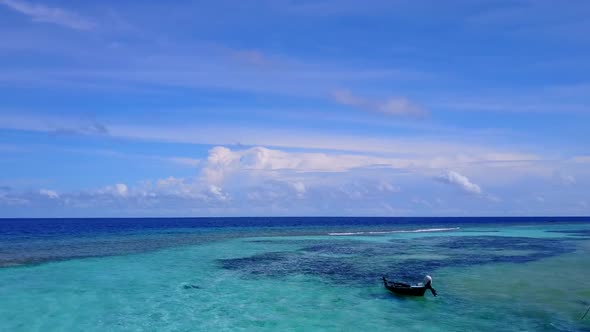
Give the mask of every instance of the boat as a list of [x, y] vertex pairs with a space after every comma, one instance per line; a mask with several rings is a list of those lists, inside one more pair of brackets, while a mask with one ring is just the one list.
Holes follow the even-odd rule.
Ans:
[[424, 278], [424, 282], [414, 285], [399, 282], [389, 281], [384, 277], [382, 277], [384, 287], [393, 293], [400, 295], [419, 296], [423, 296], [428, 288], [434, 296], [438, 296], [436, 290], [432, 288], [432, 278], [428, 275]]

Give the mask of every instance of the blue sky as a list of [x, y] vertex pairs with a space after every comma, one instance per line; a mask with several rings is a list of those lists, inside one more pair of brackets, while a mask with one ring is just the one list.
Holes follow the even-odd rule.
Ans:
[[0, 217], [115, 216], [205, 216], [296, 215], [423, 216], [506, 215], [590, 215], [590, 37], [590, 1], [559, 2], [542, 0], [366, 1], [341, 0], [307, 1], [107, 1], [93, 2], [0, 0]]

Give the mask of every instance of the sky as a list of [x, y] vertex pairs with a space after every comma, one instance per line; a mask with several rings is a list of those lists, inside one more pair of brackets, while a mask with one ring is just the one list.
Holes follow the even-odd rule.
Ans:
[[590, 215], [590, 1], [584, 0], [553, 1], [547, 0], [377, 0], [111, 1], [0, 0], [0, 217], [315, 216], [495, 216]]

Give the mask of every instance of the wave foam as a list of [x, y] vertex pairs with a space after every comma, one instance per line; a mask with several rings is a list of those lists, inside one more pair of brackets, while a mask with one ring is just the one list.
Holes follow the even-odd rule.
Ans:
[[328, 233], [328, 235], [333, 236], [339, 236], [362, 235], [374, 235], [381, 234], [404, 233], [410, 233], [433, 232], [438, 232], [451, 231], [460, 229], [458, 226], [453, 228], [432, 228], [426, 229], [406, 230], [384, 231], [378, 231], [356, 232], [346, 232]]

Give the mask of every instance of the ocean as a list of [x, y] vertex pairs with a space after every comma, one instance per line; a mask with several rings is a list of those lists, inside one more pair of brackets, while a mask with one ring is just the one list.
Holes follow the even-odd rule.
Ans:
[[[590, 316], [580, 319], [590, 304], [590, 218], [576, 217], [504, 218], [293, 218], [156, 218], [134, 219], [0, 219], [0, 331], [590, 331]], [[420, 282], [428, 273], [439, 296], [403, 297], [389, 293], [382, 285], [381, 277], [410, 282]]]

